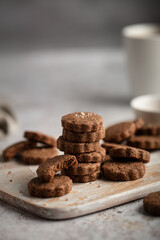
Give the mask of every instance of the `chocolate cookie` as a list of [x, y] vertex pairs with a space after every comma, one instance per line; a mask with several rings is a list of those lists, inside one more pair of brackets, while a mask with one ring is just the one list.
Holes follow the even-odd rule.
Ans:
[[25, 131], [24, 136], [26, 138], [33, 141], [43, 143], [50, 146], [56, 147], [56, 140], [55, 138], [42, 133], [31, 131]]
[[144, 126], [144, 122], [142, 118], [137, 118], [134, 122], [136, 126], [137, 131], [138, 130], [142, 128]]
[[96, 171], [98, 172], [95, 172], [89, 175], [81, 175], [83, 176], [77, 175], [68, 175], [72, 180], [73, 182], [80, 183], [85, 183], [95, 181], [100, 175], [100, 171]]
[[156, 136], [149, 136], [143, 135], [145, 136], [135, 136], [131, 137], [128, 141], [128, 145], [139, 148], [147, 150], [151, 150], [160, 149], [160, 137]]
[[65, 141], [61, 135], [57, 140], [57, 147], [60, 151], [64, 151], [66, 153], [72, 153], [72, 154], [76, 153], [80, 153], [91, 152], [96, 151], [99, 147], [99, 142], [87, 143], [79, 143], [71, 142], [66, 140]]
[[37, 174], [40, 180], [46, 182], [51, 181], [53, 178], [56, 172], [58, 172], [65, 168], [67, 168], [73, 165], [79, 164], [78, 163], [75, 156], [71, 155], [60, 155], [55, 157], [51, 159], [50, 159], [43, 163], [39, 165], [38, 169], [37, 170]]
[[101, 162], [105, 159], [106, 153], [105, 149], [101, 147], [98, 147], [100, 148], [96, 150], [96, 151], [88, 153], [74, 154], [76, 157], [78, 162], [83, 163], [96, 163]]
[[16, 155], [24, 150], [29, 149], [30, 149], [36, 146], [36, 143], [29, 141], [23, 141], [16, 143], [8, 147], [3, 151], [2, 155], [5, 160], [7, 160], [11, 159], [16, 156]]
[[66, 129], [71, 130], [69, 131], [80, 132], [93, 132], [97, 131], [101, 129], [103, 124], [103, 118], [100, 116], [94, 113], [88, 112], [77, 112], [69, 114], [68, 114], [62, 117], [61, 122], [62, 122], [62, 126]]
[[147, 124], [142, 127], [144, 128], [139, 129], [137, 133], [137, 134], [142, 135], [149, 135], [156, 136], [160, 135], [160, 124]]
[[160, 191], [156, 192], [154, 192], [149, 194], [149, 195], [144, 198], [143, 202], [144, 210], [149, 213], [156, 216], [160, 216]]
[[26, 164], [30, 164], [32, 165], [36, 164], [40, 164], [51, 158], [53, 158], [53, 157], [58, 155], [58, 152], [56, 148], [53, 148], [49, 147], [47, 148], [36, 148], [28, 150], [26, 150], [21, 153], [21, 157], [22, 161]]
[[56, 175], [52, 180], [51, 182], [44, 183], [40, 181], [41, 180], [37, 177], [32, 179], [28, 184], [28, 190], [31, 196], [39, 197], [40, 198], [44, 198], [59, 197], [64, 195], [70, 192], [72, 188], [72, 181], [69, 177], [60, 175]]
[[101, 163], [79, 163], [78, 165], [69, 167], [68, 169], [63, 169], [63, 173], [65, 173], [67, 175], [89, 175], [97, 171], [101, 171], [100, 170]]
[[70, 131], [64, 128], [63, 129], [63, 139], [74, 142], [84, 143], [85, 142], [94, 142], [99, 141], [99, 140], [104, 138], [105, 136], [105, 128], [102, 127], [101, 129], [95, 132], [89, 132], [85, 133], [79, 132], [78, 133], [76, 132]]
[[147, 151], [141, 149], [125, 146], [125, 148], [124, 146], [120, 147], [111, 149], [109, 154], [111, 158], [116, 159], [121, 159], [126, 160], [124, 159], [130, 160], [128, 159], [140, 161], [144, 163], [148, 163], [150, 160], [150, 153]]
[[104, 140], [107, 142], [117, 143], [122, 142], [122, 141], [127, 139], [133, 135], [136, 131], [136, 127], [135, 123], [131, 122], [121, 122], [121, 123], [113, 125], [107, 128], [106, 131]]
[[105, 149], [107, 154], [109, 153], [111, 149], [117, 147], [115, 148], [120, 147], [124, 146], [125, 145], [116, 144], [112, 143], [104, 142], [101, 146]]
[[109, 161], [105, 163], [104, 163], [102, 167], [103, 174], [104, 176], [107, 180], [118, 181], [130, 181], [138, 179], [143, 177], [145, 173], [145, 165], [141, 162], [127, 162]]

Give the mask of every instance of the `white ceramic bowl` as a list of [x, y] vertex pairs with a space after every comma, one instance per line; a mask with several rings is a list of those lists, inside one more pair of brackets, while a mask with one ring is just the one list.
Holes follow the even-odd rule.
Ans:
[[146, 123], [160, 123], [160, 94], [156, 94], [152, 95], [145, 95], [134, 98], [130, 103], [131, 106], [135, 113], [136, 117], [141, 117], [144, 121]]

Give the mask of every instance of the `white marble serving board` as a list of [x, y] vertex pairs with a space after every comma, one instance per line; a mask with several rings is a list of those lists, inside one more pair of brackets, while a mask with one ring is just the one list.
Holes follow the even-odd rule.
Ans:
[[148, 164], [146, 164], [146, 172], [145, 176], [141, 179], [135, 181], [125, 182], [115, 182], [102, 180], [98, 180], [92, 183], [74, 184], [71, 192], [63, 197], [55, 198], [51, 198], [45, 199], [32, 197], [28, 194], [27, 185], [31, 178], [36, 177], [36, 172], [37, 166], [27, 166], [10, 163], [0, 163], [0, 199], [1, 199], [18, 208], [20, 208], [44, 218], [51, 219], [66, 219], [83, 215], [105, 209], [131, 201], [141, 198], [145, 197], [149, 192], [160, 190], [160, 151], [151, 154], [151, 162]]

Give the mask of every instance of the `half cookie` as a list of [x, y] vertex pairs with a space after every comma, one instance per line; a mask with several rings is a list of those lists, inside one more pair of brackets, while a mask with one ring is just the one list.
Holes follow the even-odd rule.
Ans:
[[78, 163], [75, 156], [71, 155], [60, 155], [48, 160], [40, 165], [39, 166], [37, 170], [37, 174], [40, 180], [45, 182], [52, 181], [53, 178], [55, 174], [65, 168], [67, 168], [73, 165], [77, 165]]
[[52, 180], [51, 182], [44, 183], [37, 177], [31, 180], [28, 184], [28, 190], [31, 196], [40, 197], [45, 198], [58, 197], [62, 196], [70, 192], [72, 188], [72, 181], [69, 177], [60, 175], [56, 175]]

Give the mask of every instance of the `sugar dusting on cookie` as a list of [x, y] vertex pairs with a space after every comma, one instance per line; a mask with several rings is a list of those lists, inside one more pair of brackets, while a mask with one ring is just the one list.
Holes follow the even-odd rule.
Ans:
[[95, 115], [95, 113], [87, 112], [78, 112], [80, 113], [75, 113], [75, 117], [79, 118], [83, 118], [84, 120], [85, 117], [89, 117]]
[[101, 129], [103, 124], [103, 118], [97, 114], [90, 112], [77, 112], [69, 114], [68, 114], [62, 117], [61, 121], [63, 129], [64, 128], [70, 130], [74, 132], [95, 132]]

